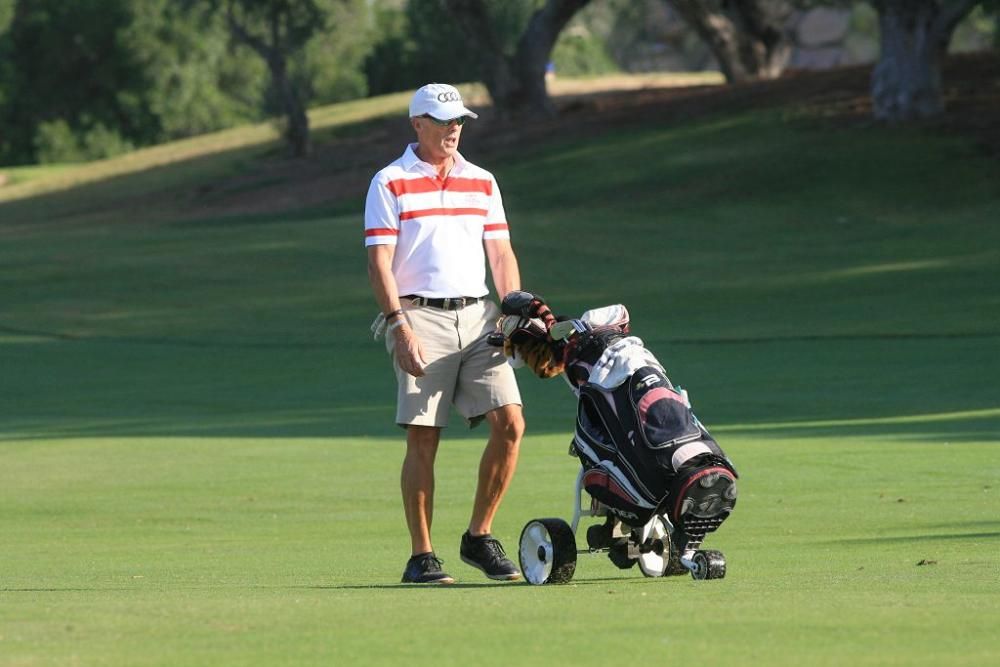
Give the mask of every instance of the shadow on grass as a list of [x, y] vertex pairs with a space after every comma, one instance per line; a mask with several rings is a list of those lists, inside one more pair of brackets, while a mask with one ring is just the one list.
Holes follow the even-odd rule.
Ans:
[[[483, 589], [492, 591], [504, 589], [515, 590], [523, 590], [531, 585], [524, 580], [512, 582], [457, 582], [450, 584], [409, 584], [399, 583], [345, 584], [251, 585], [213, 586], [191, 586], [179, 584], [175, 586], [169, 586], [170, 590], [215, 590], [221, 588], [236, 588], [256, 590], [318, 590], [323, 591], [346, 590], [384, 590], [388, 591], [411, 590], [456, 590]], [[114, 591], [129, 592], [150, 590], [148, 588], [120, 586], [94, 586], [92, 587], [0, 588], [0, 593], [54, 593], [81, 592], [85, 593]], [[633, 579], [627, 578], [598, 577], [575, 579], [568, 583], [567, 587], [578, 586], [617, 584], [639, 584], [649, 580], [645, 577]]]
[[[330, 590], [369, 590], [374, 589], [397, 590], [404, 589], [425, 590], [453, 589], [457, 590], [468, 589], [484, 589], [496, 590], [503, 589], [518, 590], [530, 585], [524, 580], [513, 582], [457, 582], [450, 584], [405, 584], [401, 583], [391, 584], [374, 584], [368, 585], [346, 584], [340, 585], [336, 584], [326, 585], [294, 586], [288, 588]], [[647, 580], [646, 576], [634, 579], [628, 578], [599, 577], [595, 578], [572, 579], [566, 586], [606, 585], [610, 583], [640, 583]]]
[[[23, 334], [0, 342], [0, 440], [125, 437], [364, 438], [399, 438], [402, 432], [394, 423], [395, 383], [384, 349], [368, 340], [314, 345], [210, 345], [205, 347], [115, 340], [39, 340]], [[930, 386], [919, 383], [927, 375], [926, 344], [877, 343], [851, 339], [842, 358], [834, 354], [829, 370], [817, 358], [830, 355], [830, 341], [799, 342], [795, 346], [778, 344], [702, 345], [686, 349], [684, 378], [697, 374], [704, 382], [683, 382], [690, 390], [696, 411], [724, 447], [730, 438], [773, 439], [857, 437], [877, 441], [900, 439], [938, 444], [947, 442], [1000, 441], [1000, 397], [986, 390], [985, 380], [995, 374], [994, 338], [957, 341], [948, 349], [935, 350], [947, 355], [950, 370]], [[569, 434], [575, 425], [575, 399], [560, 381], [543, 382], [522, 374], [520, 379], [529, 436]], [[485, 427], [471, 430], [454, 414], [445, 438], [485, 438]], [[895, 350], [895, 358], [885, 357], [878, 372], [870, 372], [871, 356], [886, 353], [885, 344]], [[855, 377], [847, 391], [836, 383], [837, 377]], [[771, 370], [769, 383], [760, 380], [763, 367]]]
[[276, 201], [287, 199], [288, 188], [311, 182], [319, 189], [326, 181], [324, 206], [339, 199], [330, 187], [330, 178], [348, 172], [360, 172], [366, 180], [378, 167], [397, 156], [400, 144], [394, 141], [383, 149], [337, 150], [333, 145], [340, 139], [380, 135], [380, 129], [395, 124], [405, 128], [405, 124], [382, 116], [318, 129], [312, 138], [316, 149], [307, 159], [291, 160], [280, 140], [264, 136], [239, 146], [240, 139], [217, 139], [218, 145], [198, 147], [199, 138], [144, 150], [108, 161], [89, 164], [55, 179], [51, 190], [33, 192], [31, 181], [10, 188], [13, 199], [0, 199], [0, 221], [11, 227], [56, 223], [63, 219], [128, 222], [175, 218], [183, 210], [241, 201], [244, 196], [274, 192]]
[[[28, 195], [18, 199], [0, 201], [0, 219], [8, 226], [33, 225], [53, 222], [65, 218], [85, 218], [90, 217], [117, 220], [130, 212], [141, 211], [148, 217], [167, 201], [172, 205], [190, 203], [211, 193], [209, 183], [242, 173], [252, 162], [278, 153], [278, 144], [271, 142], [266, 144], [249, 146], [183, 159], [80, 184], [69, 181], [62, 188]], [[191, 188], [192, 175], [202, 178], [202, 188]]]

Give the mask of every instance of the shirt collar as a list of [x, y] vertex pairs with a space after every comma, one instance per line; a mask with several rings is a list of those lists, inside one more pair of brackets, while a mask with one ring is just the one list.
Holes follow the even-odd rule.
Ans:
[[[411, 143], [407, 147], [401, 159], [403, 168], [408, 171], [415, 169], [420, 169], [437, 173], [430, 164], [423, 161], [416, 154], [417, 143]], [[460, 153], [456, 151], [454, 155], [455, 163], [451, 172], [453, 175], [461, 172], [467, 162]]]

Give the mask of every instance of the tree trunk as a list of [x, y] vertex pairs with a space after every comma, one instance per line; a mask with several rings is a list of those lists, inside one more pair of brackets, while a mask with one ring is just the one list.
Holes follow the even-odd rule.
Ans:
[[896, 122], [930, 117], [942, 113], [944, 109], [941, 68], [954, 28], [977, 5], [979, 0], [955, 0], [942, 3], [935, 0], [872, 0], [878, 12], [881, 44], [879, 59], [873, 70], [871, 91], [874, 115], [877, 119]]
[[309, 153], [309, 121], [305, 106], [288, 74], [287, 67], [286, 41], [282, 30], [285, 19], [279, 11], [275, 10], [269, 14], [267, 27], [268, 39], [254, 34], [236, 18], [233, 6], [229, 5], [227, 9], [227, 21], [231, 34], [238, 40], [253, 49], [267, 64], [270, 73], [273, 90], [278, 95], [285, 119], [284, 138], [293, 157], [303, 157]]
[[534, 13], [519, 40], [516, 53], [511, 57], [503, 53], [502, 46], [492, 30], [489, 15], [483, 0], [443, 0], [445, 8], [451, 12], [454, 19], [468, 40], [479, 46], [483, 78], [499, 116], [505, 118], [535, 114], [552, 117], [557, 113], [548, 94], [545, 81], [545, 71], [557, 38], [568, 22], [579, 10], [588, 4], [591, 0], [548, 0], [544, 6]]
[[512, 61], [503, 52], [502, 46], [492, 29], [489, 15], [483, 0], [442, 0], [445, 8], [449, 12], [468, 42], [476, 44], [480, 55], [480, 67], [482, 79], [488, 90], [497, 111], [501, 116], [508, 115], [509, 111], [523, 106], [521, 86], [513, 67]]
[[789, 59], [791, 52], [790, 41], [785, 27], [792, 8], [791, 4], [782, 0], [715, 0], [707, 2], [696, 0], [666, 0], [711, 49], [727, 82], [736, 83], [759, 79], [772, 79], [780, 76]]
[[534, 110], [553, 118], [557, 113], [548, 94], [545, 79], [546, 69], [556, 42], [563, 29], [576, 13], [588, 4], [590, 0], [548, 0], [544, 7], [534, 13], [519, 41], [515, 59], [517, 75], [524, 93], [525, 109]]
[[284, 136], [293, 157], [305, 157], [309, 152], [309, 121], [307, 113], [295, 88], [288, 76], [286, 60], [282, 54], [273, 53], [267, 60], [272, 79], [273, 87], [280, 99], [284, 113], [285, 121]]

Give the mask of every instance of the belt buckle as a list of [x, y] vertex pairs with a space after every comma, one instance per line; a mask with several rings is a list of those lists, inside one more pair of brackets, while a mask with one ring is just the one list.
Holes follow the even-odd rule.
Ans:
[[457, 310], [461, 309], [464, 305], [464, 300], [461, 296], [456, 298], [445, 298], [445, 308], [448, 310]]

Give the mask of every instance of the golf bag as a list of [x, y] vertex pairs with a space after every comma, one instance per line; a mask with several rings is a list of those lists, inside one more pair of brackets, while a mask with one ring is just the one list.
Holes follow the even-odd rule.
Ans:
[[545, 365], [548, 378], [552, 367], [560, 368], [578, 398], [576, 426], [570, 450], [583, 464], [582, 482], [586, 492], [625, 524], [641, 527], [657, 514], [669, 519], [679, 548], [696, 547], [708, 532], [715, 531], [731, 513], [736, 501], [736, 470], [718, 444], [692, 412], [686, 391], [673, 385], [658, 360], [637, 337], [630, 335], [628, 310], [620, 305], [587, 311], [578, 319], [556, 318], [540, 297], [517, 291], [503, 300], [501, 328], [506, 350], [516, 366], [521, 357], [534, 368], [543, 349], [552, 355]]

